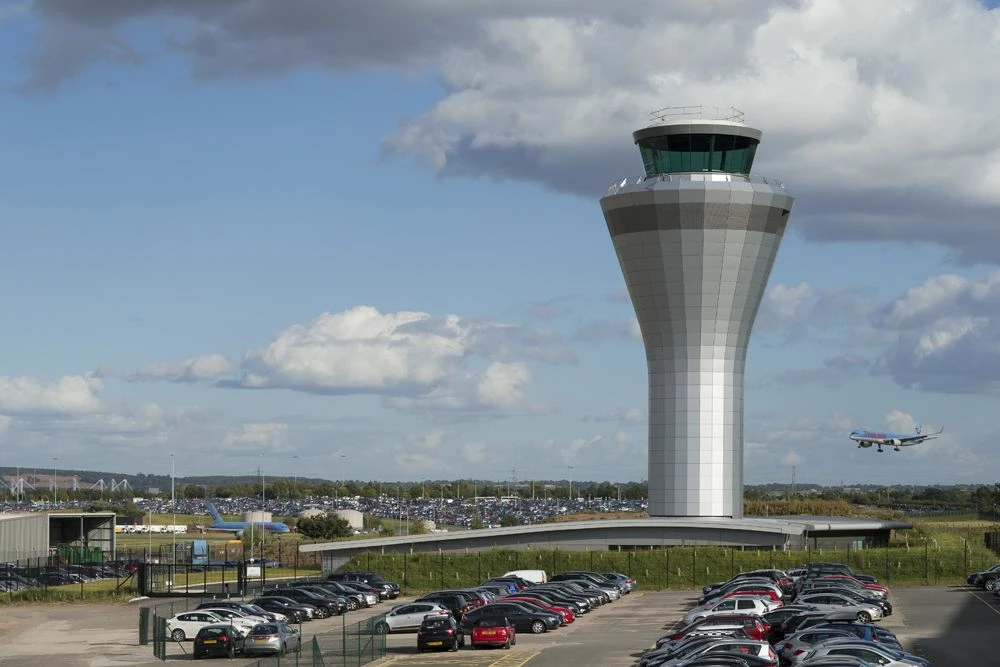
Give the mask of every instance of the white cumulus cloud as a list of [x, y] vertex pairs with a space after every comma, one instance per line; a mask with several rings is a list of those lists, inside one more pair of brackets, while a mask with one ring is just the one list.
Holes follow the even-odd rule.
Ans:
[[65, 376], [47, 384], [37, 378], [27, 377], [0, 377], [0, 415], [14, 415], [38, 413], [73, 414], [95, 412], [101, 408], [99, 394], [103, 388], [103, 381], [96, 377], [84, 375]]

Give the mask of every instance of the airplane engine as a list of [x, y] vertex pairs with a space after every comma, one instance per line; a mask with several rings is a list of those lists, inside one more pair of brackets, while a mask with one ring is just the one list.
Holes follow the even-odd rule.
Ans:
[[235, 532], [235, 535], [237, 539], [242, 539], [245, 531], [239, 530]]
[[864, 448], [870, 448], [872, 447], [872, 443], [870, 442], [859, 442], [859, 447]]
[[889, 439], [887, 443], [887, 444], [895, 446], [902, 444], [902, 441], [899, 439]]

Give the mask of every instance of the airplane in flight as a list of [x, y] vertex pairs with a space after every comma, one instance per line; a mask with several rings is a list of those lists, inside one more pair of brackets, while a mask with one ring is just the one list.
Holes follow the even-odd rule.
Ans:
[[915, 435], [879, 432], [862, 429], [852, 431], [849, 438], [858, 443], [858, 448], [869, 448], [876, 444], [880, 453], [884, 451], [882, 446], [893, 446], [896, 452], [902, 447], [910, 446], [922, 443], [927, 440], [935, 438], [943, 432], [943, 428], [935, 433], [923, 433], [923, 427], [919, 425], [915, 429]]
[[235, 533], [237, 537], [242, 537], [244, 531], [250, 529], [251, 525], [256, 528], [275, 533], [286, 533], [290, 532], [288, 525], [282, 522], [266, 522], [256, 521], [252, 522], [238, 521], [226, 521], [221, 517], [213, 503], [208, 503], [209, 512], [213, 519], [211, 524], [204, 528], [216, 531], [231, 532]]

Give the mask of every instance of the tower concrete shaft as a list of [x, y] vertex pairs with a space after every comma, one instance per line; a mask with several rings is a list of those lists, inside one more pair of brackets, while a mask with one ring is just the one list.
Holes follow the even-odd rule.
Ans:
[[646, 352], [649, 385], [648, 406], [649, 425], [648, 472], [649, 512], [651, 516], [743, 517], [743, 463], [744, 372], [749, 338], [793, 203], [778, 180], [749, 175], [760, 132], [733, 120], [660, 118], [662, 122], [634, 133], [646, 170], [646, 176], [614, 184], [600, 201], [639, 323]]

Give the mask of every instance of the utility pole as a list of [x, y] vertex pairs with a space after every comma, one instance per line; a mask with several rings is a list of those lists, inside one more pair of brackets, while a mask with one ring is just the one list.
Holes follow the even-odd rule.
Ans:
[[[171, 528], [172, 542], [172, 557], [171, 561], [172, 567], [176, 562], [176, 515], [175, 492], [175, 457], [174, 453], [170, 453], [171, 469], [171, 505], [173, 516]], [[173, 579], [173, 573], [170, 578]]]
[[57, 473], [56, 464], [58, 460], [58, 457], [53, 457], [53, 474], [52, 478], [53, 490], [53, 505], [55, 505], [57, 501]]

